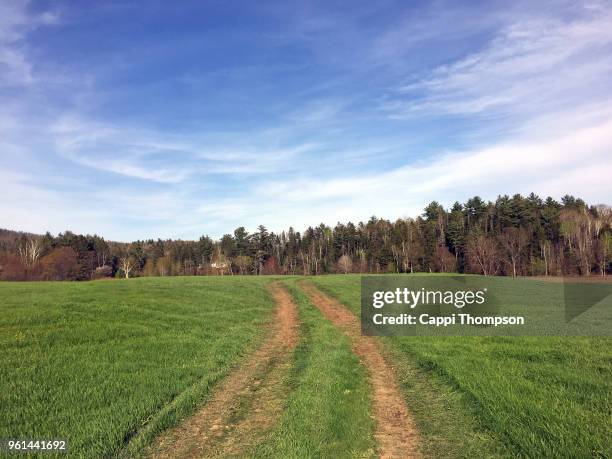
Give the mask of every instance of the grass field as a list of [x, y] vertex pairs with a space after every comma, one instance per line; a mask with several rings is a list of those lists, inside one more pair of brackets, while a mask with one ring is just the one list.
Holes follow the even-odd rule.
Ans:
[[[262, 339], [274, 305], [266, 286], [272, 277], [218, 277], [154, 278], [74, 283], [0, 283], [0, 438], [66, 438], [73, 457], [136, 456], [160, 431], [177, 423], [207, 400], [217, 382], [241, 361]], [[396, 337], [383, 339], [386, 355], [398, 374], [406, 401], [417, 421], [425, 457], [612, 457], [609, 439], [612, 423], [612, 358], [610, 338]], [[299, 341], [292, 358], [283, 415], [250, 454], [256, 457], [368, 457], [376, 455], [370, 389], [366, 370], [352, 352], [350, 341], [311, 304], [294, 278], [282, 278], [299, 309]], [[310, 277], [308, 280], [359, 314], [359, 275]], [[533, 280], [506, 279], [510, 288], [532, 288]]]
[[116, 455], [131, 439], [130, 447], [136, 450], [162, 428], [172, 424], [208, 396], [213, 384], [228, 372], [248, 349], [254, 346], [273, 307], [272, 301], [263, 284], [267, 281], [256, 278], [200, 277], [196, 278], [144, 278], [125, 281], [70, 283], [0, 283], [0, 438], [67, 438], [71, 455], [93, 457]]
[[[426, 452], [433, 456], [469, 456], [506, 455], [530, 457], [612, 457], [612, 446], [609, 440], [612, 427], [612, 338], [548, 337], [394, 337], [385, 339], [389, 354], [400, 366], [406, 395], [424, 436]], [[360, 304], [360, 276], [312, 277], [314, 284], [359, 314]], [[511, 288], [554, 288], [550, 284], [529, 280], [508, 278], [502, 280]]]

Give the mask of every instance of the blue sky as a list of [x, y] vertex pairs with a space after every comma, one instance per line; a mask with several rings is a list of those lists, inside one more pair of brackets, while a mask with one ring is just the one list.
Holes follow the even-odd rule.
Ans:
[[253, 231], [260, 222], [276, 231], [313, 224], [364, 220], [374, 214], [389, 219], [416, 215], [434, 198], [447, 206], [477, 194], [489, 200], [500, 194], [532, 191], [557, 198], [568, 192], [594, 203], [612, 203], [612, 2], [229, 2], [1, 1], [0, 6], [0, 183], [4, 198], [0, 204], [0, 227], [32, 231], [97, 233], [114, 240], [156, 237], [195, 238], [204, 233], [217, 237], [242, 225]]

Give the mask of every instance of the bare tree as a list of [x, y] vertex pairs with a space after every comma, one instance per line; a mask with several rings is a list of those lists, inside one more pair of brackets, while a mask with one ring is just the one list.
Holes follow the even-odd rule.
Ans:
[[413, 273], [415, 266], [418, 262], [419, 258], [423, 257], [424, 253], [424, 249], [421, 240], [421, 235], [418, 226], [414, 220], [410, 219], [406, 221], [405, 233], [403, 233], [401, 243], [395, 248], [396, 256], [401, 261], [401, 265], [404, 272], [408, 272]]
[[21, 242], [17, 248], [18, 253], [21, 260], [24, 266], [27, 270], [36, 263], [40, 257], [42, 250], [42, 245], [39, 239], [25, 239]]
[[169, 274], [169, 269], [171, 264], [170, 259], [168, 256], [162, 256], [157, 259], [156, 264], [156, 269], [159, 276], [165, 276]]
[[551, 264], [552, 252], [552, 244], [549, 240], [545, 240], [540, 242], [540, 248], [545, 269], [545, 276], [548, 276], [550, 271], [548, 266]]
[[436, 248], [436, 252], [434, 256], [433, 264], [437, 272], [456, 272], [456, 260], [455, 256], [451, 253], [445, 245], [438, 245]]
[[601, 276], [605, 276], [607, 266], [612, 256], [612, 233], [608, 232], [604, 232], [597, 241], [595, 248], [595, 253], [596, 259], [598, 263]]
[[612, 209], [610, 206], [603, 204], [596, 205], [597, 217], [595, 220], [595, 237], [598, 238], [596, 242], [595, 255], [598, 262], [601, 275], [605, 277], [605, 274], [608, 262], [612, 253], [612, 234], [610, 231], [602, 232], [606, 227], [612, 230]]
[[502, 249], [507, 257], [506, 261], [511, 267], [514, 278], [517, 276], [517, 267], [521, 267], [521, 260], [526, 247], [527, 247], [529, 240], [527, 232], [524, 228], [509, 227], [504, 229], [503, 233], [498, 238]]
[[130, 274], [133, 270], [136, 264], [135, 259], [130, 256], [126, 256], [120, 259], [120, 267], [123, 272], [126, 279], [128, 279]]
[[253, 261], [251, 257], [243, 255], [241, 255], [236, 257], [234, 261], [239, 270], [239, 273], [243, 275], [247, 273], [248, 268], [252, 265]]
[[499, 269], [499, 265], [497, 245], [494, 239], [489, 238], [481, 234], [474, 236], [468, 240], [467, 249], [467, 253], [471, 266], [486, 276], [489, 275], [495, 275]]
[[561, 232], [564, 237], [570, 252], [577, 255], [580, 265], [580, 270], [583, 275], [590, 275], [594, 257], [593, 242], [595, 238], [597, 229], [596, 220], [586, 209], [577, 210], [575, 209], [565, 209], [560, 213], [561, 228]]
[[339, 258], [338, 263], [337, 261], [339, 270], [345, 274], [351, 272], [353, 263], [351, 258], [348, 255], [344, 254]]
[[609, 206], [604, 204], [600, 204], [596, 206], [597, 213], [597, 217], [594, 222], [595, 228], [595, 236], [598, 237], [603, 228], [612, 226], [612, 208]]

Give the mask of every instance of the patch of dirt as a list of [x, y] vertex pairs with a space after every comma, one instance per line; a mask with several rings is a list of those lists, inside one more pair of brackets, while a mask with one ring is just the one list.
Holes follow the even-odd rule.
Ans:
[[215, 390], [211, 398], [199, 411], [176, 427], [161, 434], [145, 453], [148, 457], [161, 458], [221, 457], [243, 456], [245, 451], [256, 444], [281, 415], [284, 401], [287, 392], [285, 382], [291, 366], [291, 355], [298, 339], [298, 315], [296, 307], [288, 291], [277, 282], [269, 287], [277, 306], [274, 319], [265, 342], [235, 370], [230, 373]]
[[300, 285], [313, 303], [323, 314], [329, 320], [351, 338], [354, 352], [369, 370], [373, 392], [372, 396], [376, 428], [375, 436], [378, 446], [378, 450], [381, 458], [413, 458], [420, 457], [418, 432], [398, 386], [393, 369], [383, 358], [378, 342], [372, 337], [361, 335], [360, 323], [357, 317], [342, 304], [324, 294], [311, 284], [301, 281]]

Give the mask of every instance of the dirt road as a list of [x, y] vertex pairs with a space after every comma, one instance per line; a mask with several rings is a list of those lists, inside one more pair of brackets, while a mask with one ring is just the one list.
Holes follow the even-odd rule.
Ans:
[[337, 301], [329, 297], [307, 282], [300, 282], [300, 286], [306, 293], [312, 302], [325, 316], [329, 320], [351, 338], [354, 352], [368, 369], [371, 379], [373, 404], [376, 427], [375, 437], [378, 445], [378, 451], [381, 458], [411, 458], [420, 457], [418, 446], [419, 442], [417, 430], [397, 384], [393, 370], [387, 363], [382, 356], [379, 345], [373, 337], [361, 336], [359, 319], [344, 306]]

